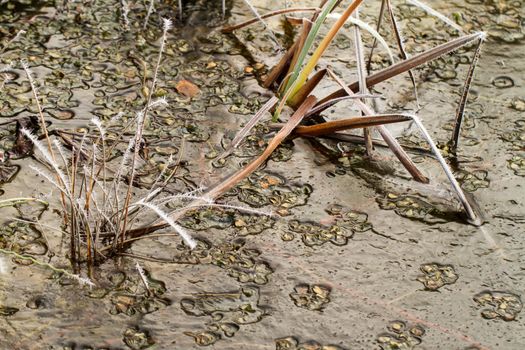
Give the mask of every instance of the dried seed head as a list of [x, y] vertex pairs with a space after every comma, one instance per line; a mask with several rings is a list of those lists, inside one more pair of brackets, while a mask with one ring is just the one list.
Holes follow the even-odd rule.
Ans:
[[90, 120], [92, 124], [93, 124], [98, 128], [101, 135], [103, 138], [105, 135], [105, 130], [102, 124], [102, 123], [98, 117], [94, 117]]
[[172, 27], [172, 20], [167, 18], [163, 18], [162, 20], [163, 22], [163, 28], [164, 32], [165, 32], [169, 31]]
[[148, 108], [154, 108], [158, 106], [162, 107], [166, 107], [169, 105], [166, 98], [165, 97], [161, 97], [157, 99], [149, 104]]
[[479, 32], [478, 33], [480, 40], [484, 41], [484, 39], [485, 41], [487, 37], [487, 33], [483, 31]]
[[69, 275], [78, 281], [80, 285], [84, 286], [88, 286], [90, 288], [97, 286], [87, 277], [82, 277], [78, 275]]

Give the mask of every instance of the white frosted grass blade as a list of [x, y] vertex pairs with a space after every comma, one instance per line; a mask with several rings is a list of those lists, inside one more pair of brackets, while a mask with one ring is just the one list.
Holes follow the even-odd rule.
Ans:
[[135, 267], [147, 290], [150, 290], [148, 280], [145, 272], [138, 262], [137, 261]]
[[463, 32], [463, 29], [458, 25], [448, 18], [439, 12], [435, 10], [429, 6], [417, 0], [405, 0], [409, 3], [420, 8], [426, 12], [438, 18], [461, 33]]
[[283, 50], [277, 38], [274, 33], [268, 26], [264, 20], [260, 15], [256, 9], [251, 3], [249, 0], [244, 0], [245, 4], [250, 8], [250, 10], [264, 27], [268, 32], [275, 43], [278, 46], [279, 50]]
[[94, 124], [99, 131], [101, 135], [102, 139], [105, 136], [106, 132], [105, 128], [103, 127], [102, 123], [98, 117], [94, 117], [89, 121], [93, 124]]
[[[251, 214], [254, 214], [263, 216], [274, 217], [274, 213], [269, 211], [265, 211], [247, 207], [239, 206], [225, 204], [221, 204], [210, 202], [208, 198], [204, 198], [202, 203], [192, 204], [186, 206], [176, 210], [173, 212], [183, 212], [190, 208], [195, 208], [206, 207], [217, 208], [232, 209]], [[196, 198], [199, 200], [202, 198]]]
[[29, 165], [29, 166], [34, 172], [43, 177], [50, 183], [60, 191], [66, 194], [67, 194], [66, 190], [61, 186], [53, 179], [51, 175], [47, 174], [44, 170], [32, 165]]
[[32, 142], [42, 154], [46, 160], [48, 164], [52, 166], [53, 169], [60, 179], [64, 186], [65, 192], [68, 196], [70, 195], [69, 190], [69, 182], [66, 176], [62, 171], [59, 166], [53, 158], [51, 154], [48, 150], [31, 132], [26, 129], [21, 129], [21, 132], [28, 138], [29, 138]]
[[[366, 31], [374, 37], [383, 47], [387, 52], [392, 63], [394, 63], [394, 56], [387, 43], [379, 33], [367, 23], [363, 21], [352, 16], [348, 17], [348, 22], [349, 22], [357, 26]], [[328, 14], [328, 18], [334, 19], [338, 19], [342, 15], [337, 13]]]
[[237, 148], [242, 141], [248, 134], [257, 123], [264, 117], [265, 113], [271, 109], [278, 101], [278, 97], [274, 96], [264, 104], [248, 122], [236, 135], [232, 141], [230, 145], [218, 158], [219, 159], [225, 158], [227, 156], [235, 149]]
[[151, 203], [146, 202], [142, 201], [138, 201], [137, 205], [145, 206], [153, 211], [161, 218], [173, 228], [181, 237], [188, 246], [193, 250], [197, 245], [196, 241], [180, 226], [176, 224], [174, 220], [166, 213], [157, 206]]

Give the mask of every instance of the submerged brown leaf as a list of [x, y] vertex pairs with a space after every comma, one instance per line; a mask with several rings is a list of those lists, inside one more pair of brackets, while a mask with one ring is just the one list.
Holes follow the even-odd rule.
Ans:
[[178, 82], [176, 86], [176, 90], [181, 94], [189, 98], [193, 98], [195, 96], [200, 93], [200, 91], [199, 87], [190, 81], [186, 80], [182, 80]]

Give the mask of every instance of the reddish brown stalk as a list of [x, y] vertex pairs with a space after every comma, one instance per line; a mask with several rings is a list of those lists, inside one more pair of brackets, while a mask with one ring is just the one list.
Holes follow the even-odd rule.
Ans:
[[[319, 11], [319, 8], [313, 7], [304, 7], [302, 8], [292, 8], [282, 9], [274, 11], [264, 14], [260, 16], [261, 19], [265, 19], [274, 16], [287, 13], [300, 12], [315, 12]], [[225, 27], [220, 30], [224, 33], [229, 33], [260, 21], [260, 19], [256, 17], [241, 23]]]
[[[288, 121], [270, 141], [267, 147], [260, 156], [231, 176], [228, 177], [215, 186], [202, 197], [212, 200], [222, 195], [252, 173], [263, 163], [268, 159], [273, 152], [292, 132], [299, 124], [303, 119], [308, 110], [310, 110], [317, 101], [314, 96], [309, 96], [306, 100], [289, 119]], [[169, 226], [165, 221], [158, 221], [149, 226], [127, 231], [126, 235], [127, 239], [130, 239], [148, 234]], [[201, 200], [196, 200], [188, 205], [186, 209], [180, 210], [171, 215], [172, 220], [176, 220], [183, 216], [188, 210], [193, 209], [198, 206], [207, 203]]]
[[[397, 63], [367, 77], [366, 82], [368, 87], [371, 87], [375, 85], [407, 71], [423, 64], [452, 51], [482, 36], [481, 32], [464, 36], [443, 44], [403, 61]], [[318, 112], [330, 107], [330, 101], [346, 95], [346, 91], [342, 88], [327, 96], [318, 102], [317, 106], [323, 104], [326, 106]], [[359, 87], [359, 82], [354, 82], [347, 87], [354, 92], [358, 91]]]
[[[342, 132], [334, 132], [311, 137], [317, 137], [320, 138], [331, 139], [339, 141], [351, 143], [364, 145], [365, 141], [363, 136], [350, 134]], [[432, 156], [432, 152], [425, 148], [404, 144], [402, 144], [403, 149], [407, 149], [419, 155]], [[388, 146], [383, 140], [372, 138], [372, 142], [375, 147], [388, 148]], [[278, 130], [282, 128], [283, 124], [281, 123], [272, 123], [267, 126], [271, 130]], [[310, 137], [306, 135], [299, 135], [301, 136]], [[304, 119], [308, 118], [306, 115]], [[298, 126], [299, 128], [303, 126]]]
[[358, 99], [365, 98], [378, 98], [381, 96], [377, 95], [373, 95], [371, 94], [365, 95], [355, 94], [351, 96], [348, 95], [336, 98], [334, 100], [323, 103], [325, 104], [320, 104], [318, 105], [314, 108], [309, 111], [305, 117], [306, 118], [317, 115], [321, 112], [325, 110], [327, 108], [341, 101]]
[[381, 115], [377, 116], [368, 116], [364, 117], [358, 116], [334, 121], [330, 121], [310, 126], [299, 126], [294, 130], [294, 134], [301, 136], [317, 136], [324, 135], [339, 131], [362, 128], [393, 123], [404, 122], [412, 119], [411, 118], [403, 115]]
[[256, 170], [273, 152], [299, 124], [308, 110], [314, 106], [317, 100], [314, 96], [309, 96], [306, 100], [290, 118], [288, 122], [283, 127], [272, 139], [262, 154], [238, 172], [209, 191], [205, 196], [212, 198], [216, 198], [227, 191]]

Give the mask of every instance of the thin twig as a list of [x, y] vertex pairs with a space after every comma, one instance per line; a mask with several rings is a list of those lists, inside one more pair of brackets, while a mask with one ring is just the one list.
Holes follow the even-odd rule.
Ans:
[[[401, 56], [405, 61], [408, 57], [404, 45], [402, 36], [391, 4], [390, 0], [386, 0], [387, 7], [392, 27], [393, 27], [396, 40]], [[413, 74], [412, 70], [408, 70], [409, 77], [413, 86], [414, 94], [416, 101], [417, 108], [420, 109], [420, 106], [418, 93], [417, 86], [414, 74]]]
[[450, 142], [452, 152], [456, 151], [458, 146], [461, 128], [465, 110], [470, 90], [475, 69], [480, 56], [481, 51], [481, 47], [485, 37], [481, 37], [478, 43], [468, 71], [466, 79], [463, 88], [462, 94], [458, 106], [456, 113], [455, 123], [453, 133]]
[[[382, 0], [380, 9], [378, 17], [378, 21], [376, 27], [376, 31], [379, 32], [383, 19], [386, 1], [387, 0]], [[377, 40], [375, 37], [370, 51], [369, 58], [367, 64], [367, 70], [368, 74], [370, 74], [371, 68], [372, 58], [375, 48], [377, 45]]]
[[147, 12], [144, 22], [143, 27], [143, 29], [147, 29], [146, 28], [148, 24], [149, 19], [151, 15], [154, 10], [154, 1], [156, 0], [150, 0], [149, 6]]
[[314, 12], [319, 10], [319, 8], [313, 7], [303, 7], [299, 8], [292, 8], [282, 9], [270, 12], [263, 14], [258, 17], [253, 18], [244, 22], [229, 26], [223, 28], [220, 30], [224, 33], [229, 33], [242, 28], [258, 22], [260, 19], [264, 19], [268, 18], [282, 14], [297, 12]]

